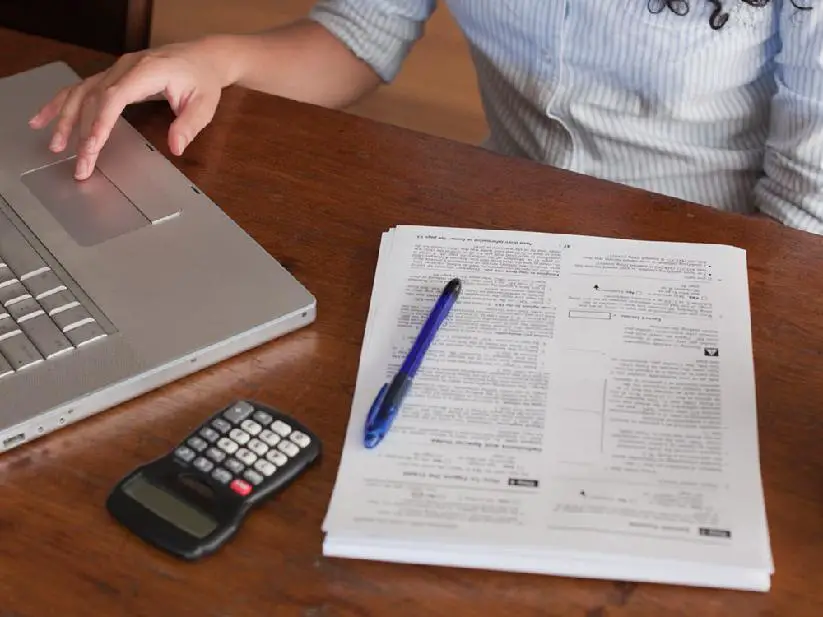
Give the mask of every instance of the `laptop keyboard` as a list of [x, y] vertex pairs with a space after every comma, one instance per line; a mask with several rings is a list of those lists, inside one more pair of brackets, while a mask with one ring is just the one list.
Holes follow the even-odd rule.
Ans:
[[106, 337], [106, 331], [92, 315], [90, 304], [73, 293], [67, 277], [62, 276], [51, 267], [29, 241], [0, 210], [0, 378], [64, 355]]

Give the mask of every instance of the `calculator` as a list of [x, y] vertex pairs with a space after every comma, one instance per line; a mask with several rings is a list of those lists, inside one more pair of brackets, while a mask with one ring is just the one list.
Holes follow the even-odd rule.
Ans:
[[169, 453], [135, 469], [118, 482], [108, 497], [106, 507], [113, 517], [143, 540], [178, 557], [189, 560], [198, 559], [216, 551], [236, 533], [250, 509], [277, 493], [293, 481], [320, 456], [322, 446], [316, 435], [294, 418], [271, 407], [250, 400], [239, 400], [220, 410], [199, 426]]

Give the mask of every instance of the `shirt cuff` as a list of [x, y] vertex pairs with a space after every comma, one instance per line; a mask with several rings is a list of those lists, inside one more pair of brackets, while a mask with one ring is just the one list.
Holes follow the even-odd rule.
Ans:
[[422, 36], [423, 28], [422, 22], [391, 14], [374, 7], [377, 3], [351, 1], [319, 0], [309, 12], [308, 18], [324, 27], [337, 38], [357, 57], [369, 65], [385, 83], [391, 82], [398, 74], [402, 64], [415, 42]]

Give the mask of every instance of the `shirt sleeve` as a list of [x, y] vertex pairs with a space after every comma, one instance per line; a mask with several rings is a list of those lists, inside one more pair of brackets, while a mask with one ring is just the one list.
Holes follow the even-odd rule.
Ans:
[[782, 46], [777, 55], [775, 67], [776, 89], [772, 102], [770, 124], [764, 159], [764, 174], [755, 188], [754, 197], [757, 208], [788, 226], [823, 235], [823, 3], [797, 0], [796, 4], [812, 6], [812, 10], [799, 10], [788, 0], [784, 0], [780, 11], [779, 28]]
[[423, 34], [424, 26], [436, 7], [436, 0], [318, 0], [309, 13], [309, 18], [325, 27], [345, 45], [360, 59], [368, 64], [384, 82], [390, 82], [396, 77], [404, 60], [414, 44]]

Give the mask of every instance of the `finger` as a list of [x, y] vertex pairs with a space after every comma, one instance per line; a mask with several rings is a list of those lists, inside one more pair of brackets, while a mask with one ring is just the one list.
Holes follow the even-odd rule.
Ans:
[[93, 141], [89, 136], [91, 132], [91, 127], [98, 113], [100, 96], [96, 92], [89, 95], [82, 104], [78, 117], [78, 132], [80, 141], [77, 153], [77, 159], [75, 165], [75, 179], [84, 180], [91, 176], [95, 167], [100, 149]]
[[49, 147], [54, 152], [62, 152], [65, 148], [70, 137], [80, 109], [83, 100], [86, 94], [88, 86], [84, 83], [71, 89], [62, 106], [57, 117], [57, 121]]
[[79, 180], [87, 179], [93, 173], [99, 154], [110, 136], [111, 132], [126, 106], [131, 103], [141, 101], [152, 95], [165, 90], [166, 80], [162, 66], [158, 66], [156, 62], [139, 61], [132, 69], [112, 81], [107, 79], [99, 85], [93, 99], [81, 112], [82, 142], [79, 147], [77, 161], [75, 168], [75, 178]]
[[108, 71], [103, 74], [83, 102], [79, 115], [79, 151], [99, 152], [103, 144], [95, 144], [90, 139], [92, 132], [92, 128], [101, 107], [101, 101], [106, 95], [107, 90], [117, 84], [139, 61], [139, 57], [134, 54], [125, 54]]
[[84, 154], [97, 155], [109, 138], [112, 130], [127, 105], [144, 100], [150, 96], [161, 93], [165, 90], [168, 78], [161, 63], [153, 59], [143, 58], [133, 68], [111, 83], [107, 81], [98, 88], [97, 106], [93, 117], [87, 123], [87, 129], [81, 149]]
[[212, 120], [216, 111], [220, 97], [219, 92], [198, 92], [189, 98], [178, 110], [177, 118], [172, 122], [169, 132], [169, 148], [173, 154], [182, 155], [185, 149]]
[[109, 133], [101, 138], [93, 136], [95, 124], [98, 120], [105, 93], [112, 85], [117, 76], [112, 76], [101, 81], [95, 89], [83, 101], [76, 122], [79, 142], [75, 167], [75, 178], [79, 180], [87, 179], [92, 174], [100, 152], [108, 139]]
[[44, 127], [50, 123], [57, 115], [63, 106], [71, 90], [70, 86], [62, 89], [29, 120], [29, 124], [32, 128], [39, 129]]
[[121, 63], [101, 78], [94, 88], [87, 95], [81, 104], [76, 123], [78, 127], [78, 154], [86, 153], [93, 154], [100, 151], [103, 144], [95, 144], [91, 138], [93, 127], [101, 107], [101, 101], [104, 97], [107, 89], [111, 87], [131, 68], [131, 64]]

